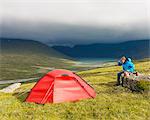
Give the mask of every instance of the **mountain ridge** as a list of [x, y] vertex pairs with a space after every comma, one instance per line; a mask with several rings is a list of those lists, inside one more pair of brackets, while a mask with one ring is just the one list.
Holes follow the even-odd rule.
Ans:
[[149, 52], [149, 46], [150, 40], [146, 39], [142, 40], [136, 40], [123, 42], [117, 43], [97, 43], [85, 45], [76, 45], [72, 47], [62, 46], [55, 46], [51, 47], [58, 51], [61, 51], [62, 53], [67, 55], [71, 57], [80, 58], [100, 58], [98, 57], [105, 58], [118, 58], [122, 56], [123, 55], [138, 59], [146, 58], [149, 57], [150, 53]]
[[[1, 67], [0, 72], [1, 73], [0, 80], [7, 80], [20, 79], [38, 77], [42, 77], [44, 73], [45, 74], [52, 69], [57, 69], [59, 68], [64, 69], [69, 67], [67, 66], [71, 66], [73, 61], [66, 56], [60, 53], [46, 45], [42, 43], [35, 41], [30, 40], [12, 39], [8, 38], [6, 39], [0, 39], [0, 63]], [[45, 68], [46, 66], [46, 70]]]

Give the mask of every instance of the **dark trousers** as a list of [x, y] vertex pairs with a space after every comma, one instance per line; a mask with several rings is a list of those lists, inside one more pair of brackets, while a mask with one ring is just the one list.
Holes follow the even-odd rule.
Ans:
[[[117, 75], [117, 86], [118, 84], [119, 86], [122, 80], [122, 87], [123, 85], [124, 77], [120, 78], [122, 77], [121, 76], [124, 72], [123, 70], [121, 73], [120, 71]], [[121, 81], [119, 80], [121, 79]]]

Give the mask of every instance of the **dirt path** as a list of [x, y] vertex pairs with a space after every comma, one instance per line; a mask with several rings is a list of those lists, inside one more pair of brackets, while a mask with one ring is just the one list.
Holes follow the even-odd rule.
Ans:
[[40, 78], [29, 78], [27, 79], [21, 79], [9, 80], [0, 80], [0, 84], [7, 84], [11, 83], [24, 82], [31, 81], [39, 79]]
[[32, 66], [32, 67], [40, 69], [52, 70], [56, 69], [53, 67], [49, 67], [37, 66]]
[[[19, 79], [9, 80], [0, 80], [0, 85], [5, 84], [13, 83], [22, 82], [26, 82], [36, 80], [40, 78], [37, 77], [35, 78]], [[41, 73], [45, 73], [46, 72], [42, 70], [52, 70], [56, 68], [47, 67], [39, 66], [31, 66], [39, 69], [41, 69], [37, 72]]]

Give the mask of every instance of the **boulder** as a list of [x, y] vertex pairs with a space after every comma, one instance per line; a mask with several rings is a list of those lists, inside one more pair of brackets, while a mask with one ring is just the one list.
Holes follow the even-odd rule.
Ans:
[[12, 93], [21, 86], [21, 83], [15, 83], [8, 86], [9, 87], [4, 88], [1, 90], [0, 91], [1, 92], [8, 93]]
[[125, 87], [126, 87], [132, 90], [133, 91], [150, 91], [150, 75], [145, 75], [141, 74], [137, 76], [133, 74], [129, 75], [128, 77], [124, 77], [124, 80], [122, 84], [124, 88]]

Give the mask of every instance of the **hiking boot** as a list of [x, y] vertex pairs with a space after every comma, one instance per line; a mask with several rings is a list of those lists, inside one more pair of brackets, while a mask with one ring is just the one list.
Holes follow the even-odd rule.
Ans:
[[119, 86], [122, 85], [118, 83], [116, 84], [115, 85], [115, 86]]

